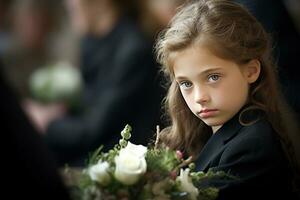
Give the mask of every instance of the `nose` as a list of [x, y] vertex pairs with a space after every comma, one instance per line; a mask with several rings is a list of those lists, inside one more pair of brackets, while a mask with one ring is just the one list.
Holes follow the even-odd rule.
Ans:
[[210, 98], [208, 92], [203, 88], [196, 88], [194, 95], [194, 99], [196, 103], [202, 104], [209, 101]]

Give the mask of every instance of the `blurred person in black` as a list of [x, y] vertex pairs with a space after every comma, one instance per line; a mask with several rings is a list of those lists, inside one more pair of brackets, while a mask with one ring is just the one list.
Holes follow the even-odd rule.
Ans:
[[126, 124], [130, 124], [133, 128], [131, 142], [146, 145], [152, 135], [159, 118], [161, 96], [159, 84], [156, 79], [158, 70], [153, 57], [151, 43], [147, 41], [134, 21], [128, 15], [130, 1], [118, 0], [92, 0], [88, 1], [80, 0], [67, 0], [66, 4], [74, 27], [81, 39], [80, 54], [80, 68], [82, 73], [84, 84], [81, 108], [76, 114], [68, 112], [56, 119], [46, 119], [47, 108], [30, 105], [26, 109], [39, 129], [45, 132], [46, 141], [53, 151], [61, 165], [67, 163], [72, 166], [82, 166], [87, 158], [88, 154], [103, 144], [106, 150], [113, 147], [120, 140], [120, 133]]
[[56, 39], [60, 25], [59, 19], [61, 7], [57, 0], [23, 0], [21, 1], [11, 1], [11, 6], [9, 22], [10, 30], [10, 39], [11, 41], [8, 47], [3, 50], [2, 57], [4, 65], [3, 72], [8, 81], [9, 84], [21, 98], [27, 98], [31, 96], [29, 85], [31, 75], [34, 71], [52, 63], [60, 57], [55, 53], [61, 51], [52, 49], [57, 45]]
[[[2, 195], [10, 199], [17, 199], [18, 196], [24, 199], [62, 199], [66, 200], [70, 199], [67, 190], [64, 185], [58, 172], [56, 164], [52, 155], [41, 137], [32, 126], [24, 112], [23, 112], [19, 103], [19, 99], [11, 89], [4, 78], [0, 67], [0, 94], [1, 102], [0, 106], [1, 118], [1, 132], [3, 136], [1, 140], [1, 146], [7, 148], [1, 152], [5, 155], [2, 158], [2, 169], [5, 174], [1, 180], [4, 184], [4, 188]], [[0, 61], [0, 65], [2, 68], [2, 63]]]
[[139, 8], [139, 19], [143, 29], [150, 39], [154, 41], [157, 37], [157, 34], [165, 28], [166, 28], [168, 24], [172, 18], [175, 14], [178, 7], [186, 1], [187, 0], [149, 0], [139, 1], [137, 0], [136, 3], [138, 4]]
[[11, 7], [12, 1], [10, 0], [0, 0], [0, 56], [9, 48], [12, 42], [10, 30], [10, 21]]
[[278, 68], [278, 74], [283, 90], [284, 95], [285, 95], [288, 102], [293, 109], [296, 113], [298, 117], [298, 121], [300, 121], [300, 80], [297, 72], [300, 65], [299, 64], [298, 58], [300, 54], [300, 35], [295, 23], [288, 10], [285, 4], [285, 0], [275, 0], [277, 1], [269, 0], [233, 0], [242, 4], [247, 7], [252, 14], [262, 23], [266, 30], [270, 33], [273, 40], [274, 52], [274, 56], [277, 60]]

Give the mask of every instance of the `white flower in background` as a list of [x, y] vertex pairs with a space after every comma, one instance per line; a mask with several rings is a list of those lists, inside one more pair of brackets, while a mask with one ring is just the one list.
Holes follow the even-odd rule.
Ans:
[[60, 96], [66, 95], [66, 96], [70, 95], [80, 87], [81, 83], [81, 78], [80, 74], [78, 70], [67, 63], [65, 62], [59, 62], [53, 69], [51, 80], [52, 78], [52, 84], [53, 92]]
[[190, 169], [188, 168], [184, 170], [182, 169], [180, 169], [180, 174], [177, 178], [176, 180], [180, 181], [179, 191], [180, 189], [180, 191], [189, 193], [191, 200], [196, 200], [199, 193], [198, 189], [194, 186], [190, 177], [189, 176]]
[[107, 161], [103, 162], [99, 161], [98, 163], [90, 167], [88, 172], [92, 180], [95, 181], [104, 186], [108, 185], [110, 183], [111, 179], [109, 172], [108, 173], [109, 165]]
[[147, 166], [145, 158], [145, 155], [147, 151], [147, 147], [146, 147], [142, 145], [136, 145], [129, 142], [128, 142], [127, 146], [124, 148], [120, 150], [119, 155], [115, 157], [116, 170], [115, 171], [115, 178], [125, 185], [131, 185], [136, 183], [142, 175], [146, 172]]
[[82, 85], [82, 81], [80, 73], [78, 69], [72, 66], [67, 62], [60, 62], [56, 64], [38, 69], [32, 74], [30, 82], [30, 87], [34, 95], [39, 98], [49, 101], [57, 100], [61, 100], [65, 98], [70, 98], [80, 92], [81, 87]]

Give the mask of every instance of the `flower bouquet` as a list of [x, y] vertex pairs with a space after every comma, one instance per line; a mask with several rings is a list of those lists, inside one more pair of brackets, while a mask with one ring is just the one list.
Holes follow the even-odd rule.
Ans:
[[157, 137], [155, 145], [148, 147], [133, 144], [128, 141], [131, 136], [131, 128], [128, 124], [121, 133], [122, 137], [117, 145], [112, 149], [107, 152], [102, 152], [103, 145], [90, 156], [87, 167], [80, 171], [78, 180], [70, 189], [73, 199], [96, 200], [111, 200], [118, 199], [129, 200], [127, 199], [156, 200], [183, 199], [192, 200], [200, 199], [203, 200], [211, 200], [216, 198], [219, 191], [215, 188], [200, 188], [199, 186], [202, 181], [216, 176], [227, 176], [222, 172], [210, 172], [206, 173], [200, 172], [194, 172], [195, 164], [191, 162], [192, 158], [184, 160], [181, 152], [172, 150], [167, 148], [157, 148], [157, 144], [159, 136], [159, 129], [157, 132]]
[[37, 100], [44, 103], [59, 102], [64, 102], [69, 104], [76, 103], [77, 99], [81, 92], [82, 85], [82, 81], [80, 73], [78, 69], [72, 66], [67, 62], [60, 62], [42, 67], [33, 72], [30, 78], [29, 86], [33, 97]]

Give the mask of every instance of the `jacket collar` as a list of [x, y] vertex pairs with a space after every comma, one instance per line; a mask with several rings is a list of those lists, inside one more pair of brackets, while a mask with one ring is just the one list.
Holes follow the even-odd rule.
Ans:
[[[203, 171], [207, 170], [212, 159], [216, 158], [215, 157], [220, 151], [225, 144], [233, 138], [239, 133], [239, 131], [243, 126], [239, 121], [240, 113], [242, 112], [239, 112], [228, 121], [215, 133], [211, 136], [202, 150], [197, 160], [197, 170]], [[263, 111], [257, 110], [247, 110], [249, 111], [243, 113], [242, 118], [243, 121], [247, 123], [248, 122], [254, 122], [259, 120], [265, 117], [265, 113]]]
[[228, 121], [215, 133], [211, 136], [202, 150], [197, 160], [197, 170], [204, 171], [206, 171], [208, 167], [210, 162], [215, 156], [214, 154], [218, 154], [219, 152], [225, 144], [238, 134], [239, 130], [243, 127], [239, 122], [239, 114], [241, 113], [238, 113]]

